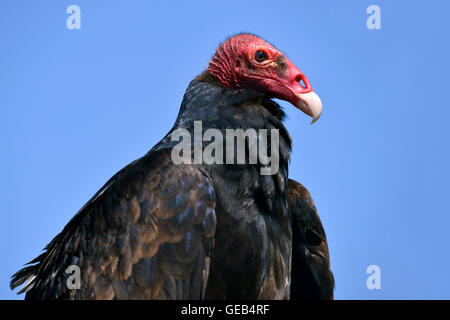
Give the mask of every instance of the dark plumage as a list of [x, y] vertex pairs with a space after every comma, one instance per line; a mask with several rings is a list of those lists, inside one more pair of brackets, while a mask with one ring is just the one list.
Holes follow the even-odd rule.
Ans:
[[[11, 288], [22, 285], [28, 299], [273, 299], [308, 298], [329, 299], [333, 297], [333, 277], [330, 270], [326, 237], [312, 199], [306, 189], [296, 182], [288, 179], [288, 165], [291, 148], [291, 138], [282, 122], [284, 114], [279, 105], [270, 99], [276, 95], [271, 91], [245, 86], [239, 80], [232, 86], [222, 83], [209, 69], [193, 80], [186, 90], [177, 120], [169, 133], [143, 157], [133, 162], [113, 176], [50, 243], [42, 254], [13, 276]], [[210, 128], [218, 129], [225, 134], [225, 129], [279, 129], [279, 171], [272, 175], [260, 175], [261, 164], [174, 164], [171, 158], [172, 148], [178, 143], [169, 139], [173, 131], [182, 127], [194, 135], [194, 121], [201, 120], [203, 132]], [[70, 265], [78, 265], [81, 271], [81, 289], [67, 289], [65, 269]], [[288, 70], [290, 61], [279, 55], [275, 60], [283, 63], [276, 70]]]
[[291, 299], [328, 299], [333, 298], [334, 278], [330, 268], [329, 254], [326, 236], [316, 208], [312, 199], [307, 189], [299, 183], [293, 180], [289, 180], [289, 198], [291, 214], [293, 219], [293, 249], [291, 283]]

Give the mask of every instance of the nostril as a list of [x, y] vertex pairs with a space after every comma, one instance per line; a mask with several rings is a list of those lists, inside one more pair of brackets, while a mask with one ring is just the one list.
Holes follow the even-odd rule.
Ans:
[[304, 80], [300, 80], [299, 83], [302, 87], [306, 89], [306, 84], [302, 81]]
[[295, 82], [298, 82], [302, 87], [306, 89], [307, 87], [307, 85], [305, 81], [304, 80], [304, 76], [302, 74], [298, 74], [295, 78]]
[[307, 90], [311, 89], [311, 86], [306, 76], [301, 73], [300, 73], [295, 77], [295, 81], [298, 82], [303, 89]]

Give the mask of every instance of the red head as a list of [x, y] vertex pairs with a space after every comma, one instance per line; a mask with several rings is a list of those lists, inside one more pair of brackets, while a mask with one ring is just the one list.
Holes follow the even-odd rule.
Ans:
[[322, 109], [322, 104], [320, 99], [314, 92], [307, 78], [285, 55], [268, 43], [256, 36], [249, 34], [240, 34], [230, 38], [221, 44], [212, 58], [209, 64], [208, 71], [220, 81], [223, 86], [234, 88], [249, 88], [268, 93], [275, 97], [289, 102], [313, 118], [312, 123], [320, 117]]

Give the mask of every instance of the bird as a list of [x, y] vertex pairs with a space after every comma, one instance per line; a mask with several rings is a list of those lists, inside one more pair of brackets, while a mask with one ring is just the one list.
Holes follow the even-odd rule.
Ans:
[[[73, 217], [45, 248], [42, 253], [13, 275], [10, 284], [11, 290], [21, 287], [17, 294], [26, 293], [26, 300], [69, 299], [118, 299], [201, 299], [333, 299], [334, 283], [326, 235], [316, 207], [308, 189], [288, 176], [292, 139], [283, 122], [286, 114], [275, 99], [285, 100], [317, 121], [322, 112], [322, 102], [303, 73], [275, 46], [252, 33], [239, 33], [228, 38], [218, 46], [206, 69], [190, 82], [183, 97], [178, 115], [172, 128], [149, 152], [117, 172]], [[218, 148], [211, 154], [218, 162], [196, 159], [195, 151], [204, 148], [206, 131], [213, 128], [215, 142], [221, 134], [249, 130], [279, 138], [266, 144], [277, 152], [271, 161], [278, 161], [274, 171], [262, 174], [269, 164], [259, 159], [250, 161], [254, 146], [249, 136], [244, 137], [245, 148], [244, 163], [237, 161], [232, 147], [221, 155]], [[174, 133], [188, 134], [185, 142], [194, 144], [194, 151], [184, 150], [180, 162], [180, 138], [174, 140]], [[202, 141], [194, 138], [200, 122]], [[78, 269], [78, 282], [72, 277]]]

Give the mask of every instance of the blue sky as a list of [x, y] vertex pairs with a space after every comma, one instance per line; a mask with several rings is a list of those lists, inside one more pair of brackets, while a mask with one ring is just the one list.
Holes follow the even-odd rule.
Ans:
[[[244, 31], [262, 36], [283, 51], [307, 76], [324, 103], [324, 111], [320, 120], [311, 127], [307, 117], [288, 103], [282, 102], [289, 118], [285, 123], [295, 143], [289, 175], [307, 186], [314, 198], [327, 232], [336, 284], [335, 297], [339, 299], [449, 299], [450, 277], [448, 183], [450, 175], [448, 79], [450, 50], [448, 17], [449, 1], [261, 1], [230, 1], [213, 3], [208, 1], [69, 1], [0, 1], [0, 4], [0, 197], [0, 299], [22, 299], [8, 289], [9, 277], [26, 262], [35, 257], [92, 195], [119, 169], [147, 152], [173, 126], [184, 91], [190, 80], [205, 68], [217, 45], [229, 35]], [[377, 264], [381, 269], [381, 290], [369, 290], [366, 286], [366, 267]], [[81, 30], [66, 29], [67, 8], [71, 3], [81, 7]], [[373, 3], [381, 8], [381, 30], [368, 30], [366, 8]]]

